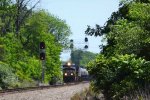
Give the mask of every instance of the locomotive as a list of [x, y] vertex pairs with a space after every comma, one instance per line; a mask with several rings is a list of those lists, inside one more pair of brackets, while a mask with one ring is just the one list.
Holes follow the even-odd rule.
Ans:
[[62, 66], [63, 76], [63, 82], [65, 83], [74, 82], [88, 80], [88, 75], [89, 77], [88, 72], [85, 68], [84, 68], [71, 63], [72, 62], [68, 62]]
[[64, 65], [63, 66], [63, 79], [64, 83], [72, 82], [76, 81], [76, 77], [77, 77], [76, 73], [77, 71], [76, 66], [69, 62]]

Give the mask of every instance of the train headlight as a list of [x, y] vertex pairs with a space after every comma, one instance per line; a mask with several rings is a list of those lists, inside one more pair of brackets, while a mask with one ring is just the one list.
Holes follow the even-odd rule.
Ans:
[[63, 74], [66, 76], [67, 76], [67, 73]]
[[71, 73], [71, 76], [73, 76], [73, 73]]
[[69, 66], [71, 66], [71, 63], [69, 62], [66, 64]]

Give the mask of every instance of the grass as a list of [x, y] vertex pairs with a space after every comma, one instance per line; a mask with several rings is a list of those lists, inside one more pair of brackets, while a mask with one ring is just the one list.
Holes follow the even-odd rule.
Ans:
[[[136, 91], [130, 92], [129, 91], [128, 95], [125, 96], [121, 99], [119, 100], [150, 100], [150, 87], [146, 87], [143, 89], [137, 89]], [[104, 95], [99, 94], [99, 95], [94, 93], [90, 88], [88, 89], [84, 89], [86, 90], [79, 92], [81, 93], [77, 93], [70, 99], [73, 100], [105, 100], [103, 96]]]
[[146, 87], [143, 89], [139, 89], [131, 93], [127, 96], [124, 96], [123, 100], [150, 100], [150, 87]]
[[[86, 88], [85, 90], [80, 92], [81, 93], [77, 93], [70, 99], [73, 100], [99, 100], [98, 98], [103, 98], [103, 96], [101, 95], [97, 95], [97, 94], [93, 92], [91, 88]], [[99, 99], [101, 100], [105, 100], [103, 99]]]

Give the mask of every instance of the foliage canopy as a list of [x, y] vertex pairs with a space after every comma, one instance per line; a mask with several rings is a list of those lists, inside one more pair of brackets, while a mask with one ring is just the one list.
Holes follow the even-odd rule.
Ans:
[[129, 91], [138, 89], [136, 88], [139, 87], [143, 87], [148, 84], [149, 86], [150, 80], [149, 72], [150, 66], [150, 62], [149, 64], [150, 56], [150, 52], [149, 54], [150, 48], [150, 23], [150, 1], [148, 0], [121, 0], [119, 9], [117, 12], [113, 12], [111, 16], [103, 27], [96, 25], [96, 28], [91, 28], [89, 25], [86, 31], [86, 34], [90, 35], [99, 36], [104, 36], [104, 41], [105, 39], [107, 43], [106, 45], [102, 45], [102, 50], [98, 57], [93, 62], [89, 63], [88, 68], [89, 68], [89, 72], [93, 77], [93, 83], [92, 83], [96, 91], [102, 91], [102, 92], [107, 100], [116, 99], [114, 100], [119, 99], [128, 93]]
[[[62, 20], [55, 16], [43, 10], [39, 10], [37, 11], [33, 10], [38, 2], [33, 5], [33, 7], [28, 7], [29, 2], [31, 2], [31, 0], [25, 1], [27, 0], [18, 0], [15, 2], [12, 0], [1, 0], [0, 5], [0, 67], [7, 67], [4, 69], [0, 69], [0, 80], [2, 84], [0, 84], [0, 88], [5, 88], [18, 86], [22, 86], [23, 82], [27, 82], [29, 83], [34, 82], [38, 83], [41, 79], [41, 72], [42, 68], [41, 66], [41, 62], [39, 59], [39, 42], [44, 41], [46, 45], [45, 75], [45, 82], [46, 82], [50, 81], [52, 76], [60, 77], [61, 73], [60, 74], [61, 69], [60, 68], [61, 64], [59, 56], [62, 50], [62, 48], [66, 47], [66, 45], [68, 41], [68, 37], [71, 33], [70, 28], [66, 23], [64, 20]], [[14, 83], [16, 78], [18, 83]], [[13, 81], [9, 81], [7, 80], [12, 80]], [[9, 76], [12, 75], [12, 77]]]

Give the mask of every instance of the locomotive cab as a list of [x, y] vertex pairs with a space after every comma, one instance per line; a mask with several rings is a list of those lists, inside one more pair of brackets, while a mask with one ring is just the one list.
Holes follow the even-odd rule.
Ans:
[[68, 64], [63, 65], [63, 79], [64, 83], [73, 82], [76, 80], [76, 69], [74, 65], [70, 63], [66, 63]]

